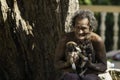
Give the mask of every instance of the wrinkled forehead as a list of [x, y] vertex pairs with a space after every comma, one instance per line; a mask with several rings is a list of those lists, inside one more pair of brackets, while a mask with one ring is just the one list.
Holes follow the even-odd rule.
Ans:
[[77, 15], [75, 19], [75, 22], [77, 20], [81, 20], [86, 18], [86, 19], [90, 20], [88, 19], [90, 18], [85, 15]]
[[89, 25], [89, 21], [88, 18], [81, 18], [83, 19], [79, 18], [76, 18], [75, 23], [76, 26], [77, 24], [80, 25]]

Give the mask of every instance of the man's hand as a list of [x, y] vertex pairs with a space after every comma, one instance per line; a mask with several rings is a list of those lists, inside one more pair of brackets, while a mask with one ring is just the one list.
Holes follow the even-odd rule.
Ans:
[[68, 52], [67, 59], [67, 63], [69, 64], [70, 63], [72, 67], [73, 70], [76, 70], [76, 64], [75, 66], [76, 61], [80, 58], [79, 57], [77, 52]]
[[76, 63], [76, 62], [79, 58], [79, 56], [77, 52], [69, 52], [67, 56], [67, 62], [70, 62], [72, 65], [72, 63]]
[[90, 53], [88, 56], [88, 60], [86, 66], [91, 67], [92, 67], [93, 63], [92, 62], [92, 57]]

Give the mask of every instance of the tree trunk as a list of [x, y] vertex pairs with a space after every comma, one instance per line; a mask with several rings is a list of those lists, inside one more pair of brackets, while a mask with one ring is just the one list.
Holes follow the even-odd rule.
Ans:
[[68, 5], [69, 0], [0, 0], [0, 80], [55, 80], [56, 76], [55, 78], [57, 72], [55, 71], [53, 63], [54, 59], [54, 52], [56, 45], [57, 42], [60, 37], [60, 35], [64, 33], [64, 26], [67, 13]]

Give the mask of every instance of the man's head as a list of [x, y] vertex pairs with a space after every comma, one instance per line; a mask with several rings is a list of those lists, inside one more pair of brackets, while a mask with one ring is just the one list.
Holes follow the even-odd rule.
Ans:
[[74, 30], [75, 34], [75, 36], [79, 39], [83, 39], [92, 31], [97, 27], [97, 22], [95, 17], [94, 16], [93, 12], [92, 12], [89, 10], [80, 10], [76, 12], [72, 19], [72, 26]]

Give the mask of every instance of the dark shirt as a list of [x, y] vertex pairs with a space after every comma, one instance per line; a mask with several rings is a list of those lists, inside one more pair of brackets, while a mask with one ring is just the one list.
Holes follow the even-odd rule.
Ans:
[[[94, 58], [94, 61], [91, 61], [94, 63], [93, 67], [89, 67], [89, 65], [87, 70], [85, 73], [85, 74], [89, 74], [92, 73], [97, 74], [105, 72], [105, 71], [107, 68], [107, 64], [106, 53], [104, 43], [101, 38], [101, 37], [96, 34], [92, 32], [91, 31], [90, 37], [88, 39], [91, 43], [92, 46], [90, 47], [93, 47], [93, 52], [95, 52], [91, 55], [94, 56], [91, 58]], [[81, 41], [77, 39], [76, 38], [74, 34], [74, 32], [69, 32], [71, 33], [67, 33], [64, 35], [63, 36], [59, 41], [55, 52], [55, 67], [59, 70], [63, 71], [64, 72], [73, 72], [75, 71], [71, 68], [71, 64], [67, 63], [66, 60], [65, 50], [66, 48], [66, 43], [70, 41], [74, 41], [75, 42], [79, 45], [81, 44]]]

